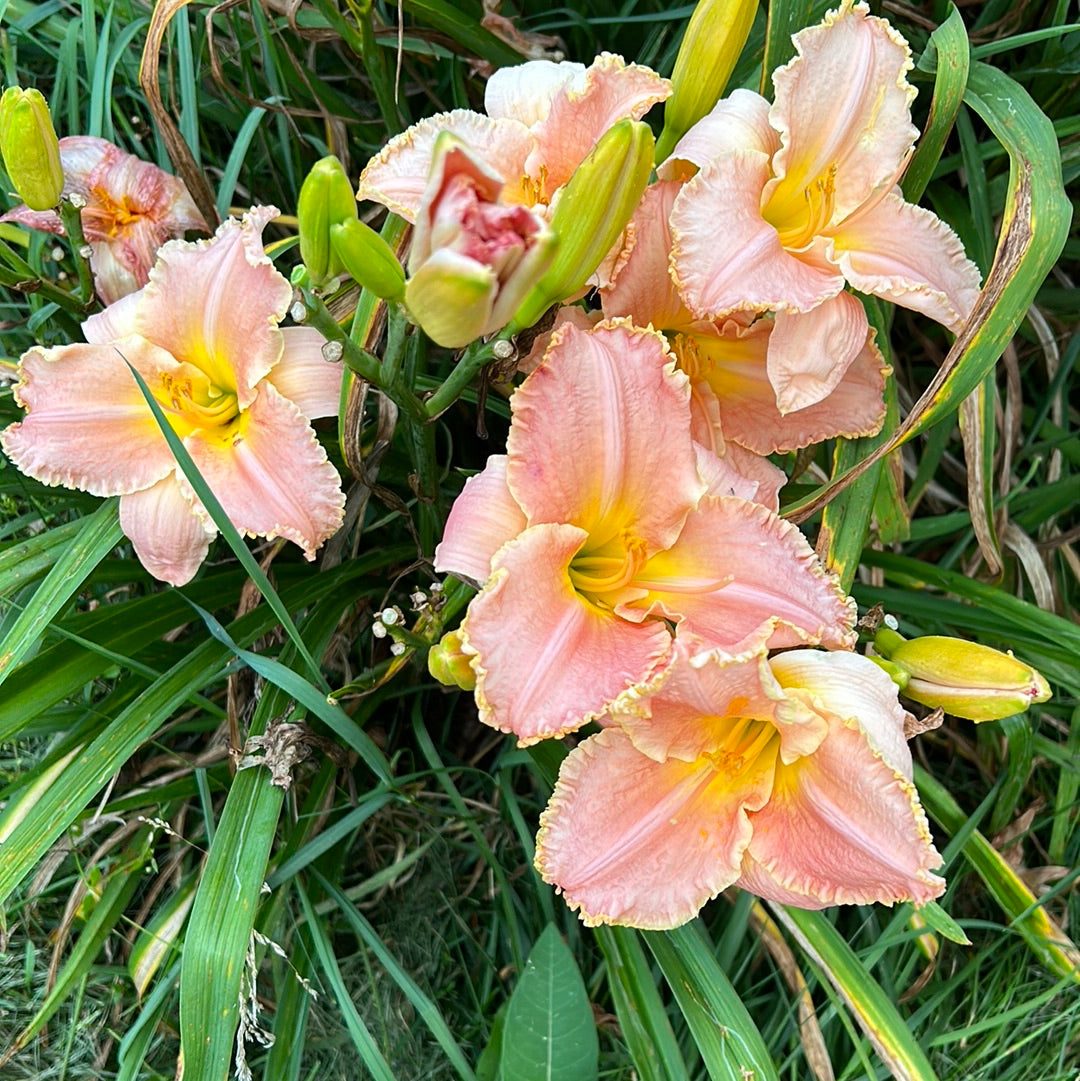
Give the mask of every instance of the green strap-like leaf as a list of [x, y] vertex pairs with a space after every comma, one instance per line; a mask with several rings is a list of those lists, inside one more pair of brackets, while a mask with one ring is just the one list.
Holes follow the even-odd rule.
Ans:
[[820, 912], [787, 907], [770, 903], [769, 907], [819, 967], [849, 1008], [857, 1023], [897, 1081], [937, 1081], [936, 1075], [918, 1042], [891, 999], [836, 929]]
[[503, 1081], [595, 1081], [598, 1075], [598, 1039], [594, 1020], [585, 986], [572, 953], [563, 941], [556, 925], [549, 923], [535, 943], [509, 1003], [502, 1036], [501, 1069]]
[[757, 1081], [777, 1081], [777, 1073], [766, 1044], [737, 992], [715, 958], [713, 949], [696, 922], [671, 931], [642, 933], [646, 942], [660, 966], [693, 1035], [712, 1081], [744, 1081], [748, 1076]]

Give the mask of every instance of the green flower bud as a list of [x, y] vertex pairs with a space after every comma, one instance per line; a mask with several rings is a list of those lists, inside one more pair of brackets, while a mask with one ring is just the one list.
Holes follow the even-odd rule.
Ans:
[[347, 274], [377, 297], [393, 300], [400, 300], [404, 291], [405, 273], [394, 252], [381, 236], [360, 220], [353, 218], [330, 226], [331, 250]]
[[750, 32], [759, 0], [699, 0], [683, 38], [671, 79], [673, 91], [665, 105], [664, 128], [657, 143], [655, 160], [658, 164], [667, 158], [682, 135], [711, 110], [722, 94]]
[[472, 691], [475, 687], [475, 675], [470, 664], [469, 657], [462, 650], [462, 641], [460, 631], [451, 631], [444, 635], [441, 641], [428, 651], [428, 671], [439, 682], [447, 686], [455, 686], [463, 690]]
[[1045, 701], [1051, 697], [1050, 687], [1040, 673], [1012, 655], [983, 645], [945, 636], [928, 636], [907, 640], [891, 630], [881, 629], [875, 637], [875, 650], [908, 677], [901, 691], [905, 696], [923, 705], [938, 707], [955, 716], [979, 722], [999, 719], [1024, 712], [1033, 704]]
[[37, 89], [24, 90], [18, 87], [10, 87], [0, 98], [0, 146], [6, 171], [18, 195], [30, 210], [41, 211], [54, 209], [60, 201], [64, 180], [57, 137], [45, 99]]
[[573, 174], [560, 194], [553, 211], [551, 225], [557, 244], [554, 260], [516, 313], [511, 326], [514, 333], [533, 325], [549, 306], [579, 293], [618, 239], [643, 195], [652, 169], [654, 138], [644, 122], [622, 119], [608, 130]]
[[341, 273], [344, 267], [331, 246], [330, 229], [336, 224], [356, 220], [358, 212], [353, 186], [339, 160], [332, 155], [323, 158], [314, 165], [304, 181], [298, 198], [297, 213], [301, 256], [315, 286], [321, 287]]

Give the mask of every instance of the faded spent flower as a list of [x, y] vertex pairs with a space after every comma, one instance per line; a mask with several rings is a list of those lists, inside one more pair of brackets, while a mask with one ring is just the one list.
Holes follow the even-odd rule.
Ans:
[[342, 367], [322, 359], [323, 336], [309, 327], [278, 329], [292, 298], [291, 286], [264, 255], [261, 233], [278, 210], [259, 206], [240, 222], [229, 218], [209, 241], [166, 243], [144, 289], [112, 305], [82, 324], [88, 342], [29, 350], [20, 360], [16, 400], [28, 411], [25, 419], [0, 433], [3, 450], [24, 473], [44, 483], [80, 489], [99, 496], [120, 496], [120, 524], [145, 567], [156, 577], [176, 585], [189, 581], [205, 557], [217, 529], [181, 472], [128, 365], [138, 371], [235, 527], [249, 535], [287, 538], [302, 547], [307, 558], [340, 526], [345, 502], [339, 480], [308, 420], [337, 413]]
[[[81, 213], [84, 235], [91, 249], [90, 262], [98, 294], [107, 305], [146, 285], [159, 248], [169, 239], [182, 237], [187, 230], [207, 232], [207, 225], [182, 181], [154, 165], [124, 151], [104, 139], [88, 136], [70, 136], [59, 140], [60, 160], [64, 175], [63, 196], [79, 196], [87, 201]], [[0, 221], [9, 221], [56, 234], [63, 232], [59, 214], [54, 210], [35, 211], [21, 205], [0, 217]]]

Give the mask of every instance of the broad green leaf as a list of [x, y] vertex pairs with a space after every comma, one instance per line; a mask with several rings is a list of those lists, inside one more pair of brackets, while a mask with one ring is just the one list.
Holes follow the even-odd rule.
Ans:
[[1018, 812], [1027, 787], [1034, 760], [1034, 744], [1035, 736], [1030, 716], [1025, 713], [1002, 719], [998, 723], [1007, 740], [1007, 754], [1004, 774], [998, 792], [998, 796], [990, 817], [989, 832], [994, 835], [1011, 823]]
[[451, 3], [441, 0], [403, 0], [404, 9], [420, 21], [441, 31], [463, 46], [473, 54], [486, 60], [497, 67], [520, 64], [525, 58], [505, 42], [480, 25], [480, 18], [483, 12], [479, 5], [461, 0]]
[[660, 966], [700, 1051], [711, 1081], [744, 1081], [748, 1076], [757, 1081], [777, 1081], [777, 1073], [766, 1044], [741, 999], [715, 958], [713, 948], [700, 927], [700, 920], [672, 931], [643, 933], [643, 937]]
[[971, 945], [971, 941], [957, 922], [935, 901], [931, 901], [917, 908], [916, 912], [929, 927], [951, 941], [961, 945], [967, 946]]
[[549, 924], [536, 941], [509, 1002], [502, 1037], [501, 1071], [504, 1081], [593, 1081], [598, 1077], [598, 1037], [585, 986], [573, 956], [554, 924]]
[[769, 907], [820, 969], [847, 1005], [859, 1026], [897, 1081], [936, 1081], [936, 1075], [920, 1045], [890, 997], [870, 973], [850, 946], [831, 923], [820, 912], [769, 903]]
[[177, 946], [185, 922], [194, 900], [196, 880], [192, 877], [176, 891], [167, 895], [164, 901], [137, 937], [132, 947], [127, 966], [138, 997], [142, 998], [162, 963]]
[[1054, 864], [1064, 863], [1067, 846], [1072, 836], [1077, 816], [1077, 796], [1080, 791], [1080, 770], [1076, 764], [1080, 762], [1080, 705], [1072, 713], [1069, 736], [1065, 749], [1068, 767], [1061, 769], [1054, 806], [1055, 813], [1048, 853], [1050, 862]]

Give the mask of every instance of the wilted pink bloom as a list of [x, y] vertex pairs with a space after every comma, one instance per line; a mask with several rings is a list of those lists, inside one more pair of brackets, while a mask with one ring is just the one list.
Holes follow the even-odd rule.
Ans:
[[[844, 292], [805, 315], [737, 313], [715, 320], [697, 318], [686, 306], [670, 274], [671, 237], [669, 215], [682, 186], [678, 181], [661, 181], [647, 191], [627, 231], [628, 241], [613, 285], [601, 291], [606, 316], [632, 315], [637, 322], [666, 331], [681, 368], [691, 379], [695, 437], [706, 446], [731, 442], [759, 455], [794, 449], [829, 438], [872, 434], [879, 429], [884, 415], [883, 389], [886, 367], [858, 300]], [[811, 402], [790, 412], [779, 404], [794, 399]]]
[[[97, 137], [71, 136], [59, 140], [61, 164], [64, 172], [64, 196], [78, 195], [87, 201], [81, 215], [85, 239], [91, 247], [90, 261], [97, 292], [107, 305], [145, 285], [160, 246], [171, 238], [182, 237], [187, 230], [208, 231], [207, 225], [181, 180]], [[0, 217], [0, 221], [10, 221], [58, 234], [63, 232], [59, 214], [54, 211], [37, 212], [21, 206]]]
[[247, 535], [288, 538], [303, 548], [308, 560], [341, 523], [344, 501], [339, 480], [308, 420], [337, 413], [342, 367], [322, 359], [323, 337], [311, 328], [278, 328], [291, 302], [292, 288], [264, 254], [260, 233], [278, 210], [260, 206], [242, 220], [225, 221], [212, 239], [191, 243], [175, 240], [164, 245], [147, 285], [82, 324], [88, 343], [32, 349], [21, 358], [16, 396], [28, 415], [0, 434], [3, 450], [23, 472], [46, 484], [76, 488], [101, 496], [120, 495], [120, 523], [145, 567], [158, 578], [178, 585], [190, 580], [205, 557], [216, 528], [182, 474], [127, 364], [137, 369], [235, 527]]
[[683, 649], [663, 686], [642, 711], [603, 719], [614, 725], [580, 744], [564, 762], [537, 839], [536, 867], [588, 924], [615, 923], [653, 929], [673, 928], [694, 917], [705, 902], [733, 883], [771, 900], [809, 909], [841, 904], [926, 902], [941, 894], [945, 882], [931, 871], [940, 864], [915, 787], [896, 686], [874, 663], [855, 653], [800, 650], [733, 660], [712, 657], [689, 664]]
[[[738, 89], [685, 135], [662, 170], [665, 177], [686, 176], [687, 163], [700, 168], [676, 198], [671, 215], [673, 273], [687, 305], [697, 318], [717, 320], [737, 312], [771, 311], [799, 316], [784, 350], [772, 342], [769, 352], [770, 377], [783, 412], [818, 402], [840, 380], [835, 371], [807, 370], [799, 343], [810, 335], [847, 345], [835, 361], [841, 375], [865, 345], [865, 334], [851, 322], [859, 315], [843, 296], [844, 284], [926, 314], [956, 332], [973, 309], [980, 277], [953, 231], [930, 211], [905, 202], [896, 184], [918, 133], [911, 122], [910, 105], [915, 93], [904, 75], [912, 66], [908, 45], [885, 20], [869, 16], [867, 5], [847, 1], [820, 24], [794, 35], [798, 56], [774, 73], [775, 103]], [[830, 326], [802, 329], [807, 317]]]
[[673, 623], [702, 650], [792, 646], [821, 641], [833, 646], [851, 646], [853, 607], [795, 527], [746, 498], [710, 496], [690, 428], [689, 386], [658, 333], [615, 320], [585, 332], [569, 322], [554, 334], [544, 360], [514, 394], [506, 455], [494, 455], [454, 503], [436, 559], [437, 569], [484, 583], [462, 626], [463, 649], [472, 656], [480, 717], [527, 743], [569, 732], [612, 708], [615, 701], [638, 698], [671, 660]]
[[503, 182], [457, 136], [444, 132], [437, 139], [430, 177], [416, 219], [409, 259], [410, 276], [404, 297], [410, 311], [433, 341], [448, 347], [461, 347], [506, 325], [551, 260], [553, 237], [545, 222], [523, 205], [502, 205]]
[[607, 130], [624, 117], [639, 119], [655, 104], [670, 95], [670, 83], [645, 66], [625, 63], [620, 57], [604, 53], [588, 69], [578, 63], [537, 60], [498, 70], [489, 78], [485, 93], [486, 115], [464, 109], [427, 117], [391, 140], [361, 173], [357, 198], [376, 201], [414, 223], [431, 171], [435, 143], [441, 132], [450, 131], [473, 149], [504, 183], [503, 202], [533, 207], [545, 215], [555, 196]]

